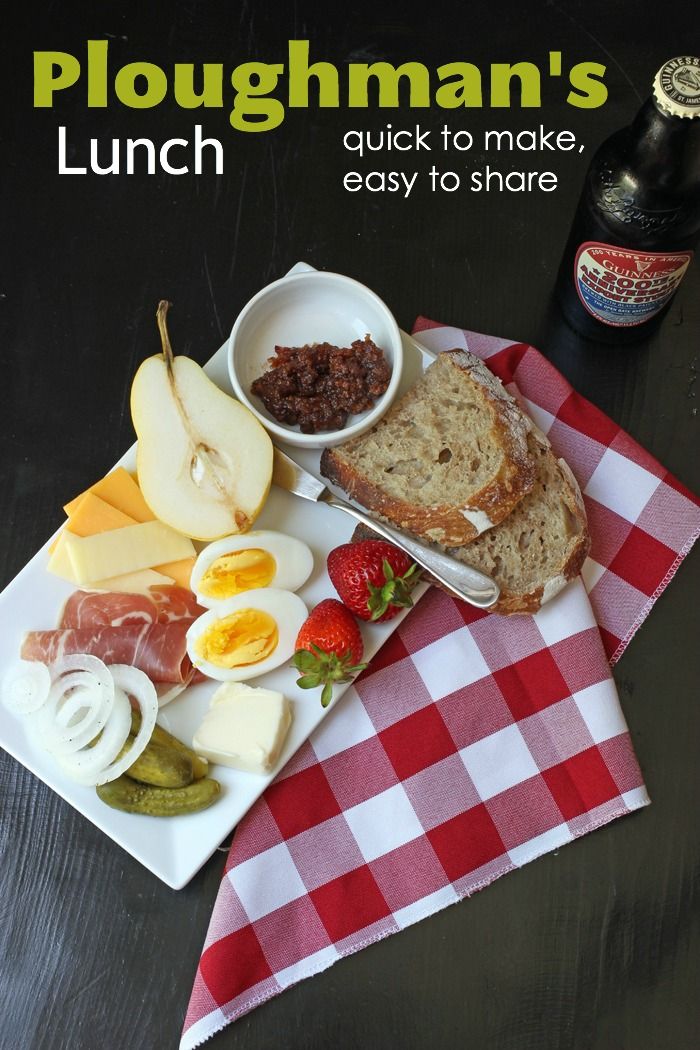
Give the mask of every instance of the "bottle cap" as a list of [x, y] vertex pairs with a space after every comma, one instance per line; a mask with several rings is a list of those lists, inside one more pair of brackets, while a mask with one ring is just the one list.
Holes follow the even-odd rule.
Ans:
[[654, 83], [654, 97], [659, 107], [665, 112], [674, 116], [686, 118], [700, 118], [700, 57], [682, 56], [668, 60], [657, 73]]

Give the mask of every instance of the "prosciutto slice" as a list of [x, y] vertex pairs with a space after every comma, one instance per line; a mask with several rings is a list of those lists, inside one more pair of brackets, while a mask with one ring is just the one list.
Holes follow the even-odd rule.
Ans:
[[190, 621], [184, 619], [171, 623], [141, 623], [71, 628], [60, 628], [56, 630], [29, 632], [25, 637], [21, 651], [22, 659], [50, 664], [66, 655], [78, 653], [95, 655], [107, 664], [122, 663], [134, 666], [142, 671], [154, 682], [184, 683], [192, 678], [193, 667], [187, 654], [186, 634]]
[[158, 618], [157, 607], [151, 598], [145, 594], [90, 592], [92, 591], [74, 591], [67, 601], [59, 625], [59, 629], [96, 629], [102, 627], [120, 627], [156, 623]]
[[168, 623], [183, 620], [193, 621], [207, 610], [198, 604], [195, 595], [188, 589], [175, 585], [155, 585], [148, 589], [158, 609], [158, 620], [162, 623]]
[[151, 587], [149, 595], [117, 592], [76, 591], [70, 596], [64, 608], [59, 629], [94, 629], [102, 627], [119, 627], [159, 623], [164, 624], [183, 622], [188, 625], [205, 610], [197, 604], [195, 597], [189, 590], [175, 585]]

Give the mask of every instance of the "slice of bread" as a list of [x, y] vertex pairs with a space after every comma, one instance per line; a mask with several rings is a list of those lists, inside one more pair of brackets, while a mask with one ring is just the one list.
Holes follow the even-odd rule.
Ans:
[[[537, 478], [532, 491], [517, 505], [508, 518], [466, 546], [447, 550], [453, 557], [477, 568], [496, 580], [501, 590], [499, 601], [490, 611], [506, 614], [535, 612], [579, 573], [588, 553], [590, 542], [583, 502], [577, 482], [564, 460], [556, 458], [547, 439], [534, 428], [529, 437], [529, 445], [537, 464]], [[354, 540], [371, 535], [370, 530], [359, 527], [352, 536]]]
[[534, 429], [529, 438], [530, 447], [537, 464], [537, 477], [533, 489], [514, 509], [509, 517], [465, 547], [449, 550], [452, 556], [483, 571], [499, 583], [501, 594], [494, 611], [504, 613], [533, 613], [552, 598], [580, 572], [590, 547], [586, 516], [580, 489], [567, 463], [555, 456], [547, 439]]
[[535, 463], [527, 443], [531, 424], [500, 382], [478, 358], [462, 349], [440, 353], [419, 380], [370, 431], [338, 447], [324, 450], [321, 460], [321, 473], [368, 509], [427, 540], [452, 547], [468, 544], [504, 519], [535, 484]]

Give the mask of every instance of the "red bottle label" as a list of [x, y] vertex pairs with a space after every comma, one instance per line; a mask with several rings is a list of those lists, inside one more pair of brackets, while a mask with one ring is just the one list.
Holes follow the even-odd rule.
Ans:
[[693, 255], [691, 251], [671, 252], [640, 252], [597, 242], [585, 242], [579, 247], [574, 264], [574, 279], [580, 300], [589, 313], [603, 323], [611, 326], [626, 327], [642, 324], [659, 312], [673, 296], [685, 274]]

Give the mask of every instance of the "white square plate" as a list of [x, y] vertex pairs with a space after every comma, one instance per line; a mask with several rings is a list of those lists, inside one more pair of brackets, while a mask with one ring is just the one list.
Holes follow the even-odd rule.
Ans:
[[[212, 807], [199, 813], [165, 819], [122, 813], [102, 804], [93, 789], [77, 785], [65, 777], [51, 756], [27, 738], [22, 720], [0, 708], [0, 745], [93, 823], [172, 888], [181, 889], [213, 853], [292, 756], [335, 705], [346, 687], [336, 686], [331, 707], [322, 709], [319, 691], [303, 691], [296, 686], [296, 671], [284, 666], [257, 679], [255, 683], [283, 691], [293, 707], [293, 722], [277, 767], [268, 775], [247, 774], [221, 766], [213, 767], [213, 776], [222, 784], [222, 795]], [[354, 527], [351, 517], [327, 507], [316, 505], [274, 487], [255, 528], [276, 529], [303, 539], [313, 549], [315, 569], [309, 581], [299, 592], [309, 608], [335, 593], [324, 569], [329, 550], [349, 540]], [[23, 632], [54, 628], [72, 585], [46, 572], [50, 539], [0, 595], [0, 618], [6, 626], [0, 636], [0, 671], [17, 661]], [[190, 743], [218, 683], [207, 682], [189, 688], [160, 712], [158, 722], [184, 742]], [[367, 660], [371, 659], [404, 616], [404, 611], [386, 624], [361, 625]], [[403, 333], [405, 363], [402, 390], [422, 371], [431, 356]], [[230, 394], [225, 344], [211, 359], [205, 369], [210, 378]], [[300, 464], [318, 476], [319, 452], [297, 449], [286, 449]], [[135, 445], [119, 462], [130, 470], [135, 469]], [[425, 592], [425, 585], [418, 585], [416, 600]]]

